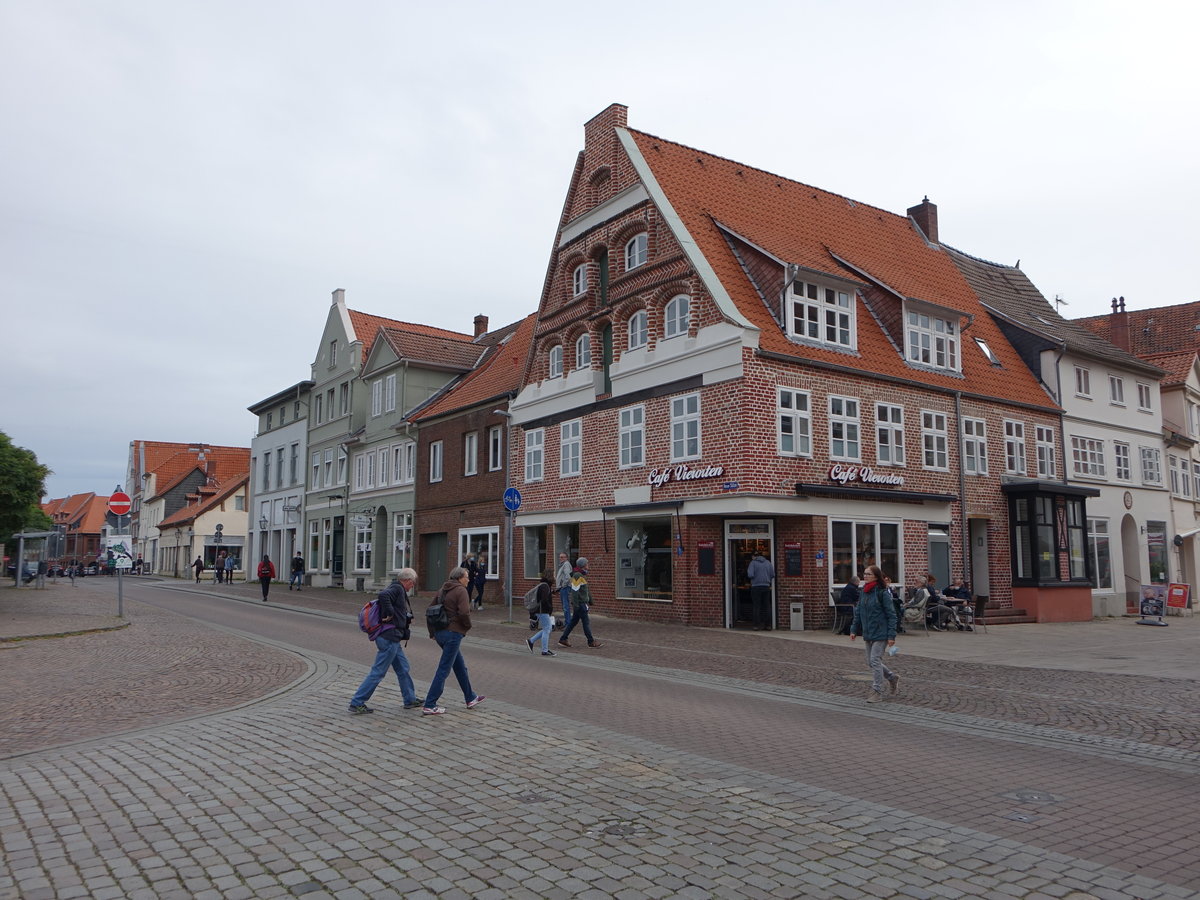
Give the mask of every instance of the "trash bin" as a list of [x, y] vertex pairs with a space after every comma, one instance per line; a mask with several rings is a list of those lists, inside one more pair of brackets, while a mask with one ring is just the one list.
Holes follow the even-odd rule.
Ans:
[[790, 605], [790, 630], [795, 631], [804, 631], [804, 602], [792, 602]]

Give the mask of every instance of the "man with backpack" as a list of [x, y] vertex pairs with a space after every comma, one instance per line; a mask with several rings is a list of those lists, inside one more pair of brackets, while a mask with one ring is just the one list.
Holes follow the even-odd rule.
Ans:
[[417, 581], [417, 573], [411, 568], [402, 568], [388, 587], [381, 591], [376, 599], [378, 629], [373, 635], [368, 631], [378, 651], [372, 668], [350, 701], [349, 710], [354, 715], [368, 714], [375, 711], [366, 704], [390, 667], [395, 671], [402, 694], [405, 710], [423, 706], [424, 699], [417, 697], [408, 661], [401, 644], [409, 639], [412, 616], [408, 595]]
[[[449, 673], [453, 672], [463, 693], [466, 707], [473, 710], [486, 698], [474, 691], [470, 681], [467, 667], [460, 648], [463, 639], [471, 627], [469, 596], [467, 592], [469, 573], [465, 567], [459, 566], [451, 570], [447, 579], [427, 613], [427, 625], [430, 637], [436, 640], [443, 652], [428, 691], [422, 711], [423, 715], [443, 715], [446, 709], [437, 705]], [[430, 612], [436, 608], [442, 614], [435, 618]]]

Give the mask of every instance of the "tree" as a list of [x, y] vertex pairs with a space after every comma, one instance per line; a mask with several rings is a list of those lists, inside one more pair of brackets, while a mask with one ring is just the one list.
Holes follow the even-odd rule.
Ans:
[[32, 451], [14, 446], [8, 435], [0, 430], [0, 540], [8, 545], [12, 534], [27, 530], [49, 530], [51, 521], [40, 508], [40, 503], [45, 490], [45, 479], [51, 472], [48, 467], [38, 463], [36, 455]]

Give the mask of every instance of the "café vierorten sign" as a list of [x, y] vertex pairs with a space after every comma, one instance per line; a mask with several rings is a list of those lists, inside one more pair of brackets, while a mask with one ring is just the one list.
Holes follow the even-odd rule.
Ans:
[[681, 464], [673, 467], [658, 469], [652, 469], [648, 475], [648, 483], [653, 487], [658, 487], [673, 481], [679, 482], [718, 477], [724, 475], [724, 467], [702, 464], [693, 468], [685, 464]]
[[895, 485], [903, 485], [905, 479], [901, 475], [889, 472], [878, 472], [867, 466], [835, 464], [830, 467], [828, 475], [829, 479], [843, 485], [850, 483]]

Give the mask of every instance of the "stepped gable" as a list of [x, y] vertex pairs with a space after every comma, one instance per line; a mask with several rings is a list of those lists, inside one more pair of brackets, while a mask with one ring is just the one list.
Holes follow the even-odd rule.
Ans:
[[1116, 330], [1127, 326], [1129, 352], [1143, 358], [1158, 354], [1178, 352], [1190, 349], [1200, 350], [1200, 301], [1138, 310], [1125, 310], [1122, 297], [1121, 313], [1077, 318], [1073, 321], [1114, 344], [1123, 346], [1121, 336]]
[[381, 329], [389, 328], [416, 335], [420, 334], [432, 338], [439, 338], [455, 341], [472, 341], [472, 336], [436, 327], [400, 321], [370, 314], [351, 309], [347, 309], [356, 339], [361, 342], [362, 350], [360, 365], [369, 357], [370, 351]]
[[1077, 321], [1064, 318], [1019, 268], [984, 260], [942, 245], [986, 308], [1000, 314], [1031, 333], [1046, 336], [1055, 344], [1065, 344], [1072, 352], [1108, 361], [1118, 361], [1122, 366], [1146, 371], [1149, 375], [1154, 368], [1110, 343], [1107, 339], [1084, 327]]
[[[881, 374], [927, 385], [1050, 408], [1046, 394], [988, 315], [952, 260], [907, 217], [639, 131], [628, 130], [631, 137], [669, 203], [735, 303], [739, 312], [761, 331], [760, 348], [773, 353]], [[865, 309], [856, 318], [858, 354], [850, 354], [789, 340], [730, 245], [730, 232], [781, 262], [870, 286], [863, 292]], [[969, 319], [961, 341], [962, 376], [934, 372], [904, 362], [898, 295], [952, 310]], [[1001, 363], [994, 366], [974, 344], [972, 337], [983, 338]], [[783, 280], [773, 285], [776, 296]]]
[[501, 403], [509, 396], [515, 395], [521, 389], [524, 370], [532, 341], [537, 318], [534, 312], [518, 322], [488, 334], [502, 336], [479, 365], [415, 412], [409, 419], [416, 422], [480, 404], [491, 399]]

